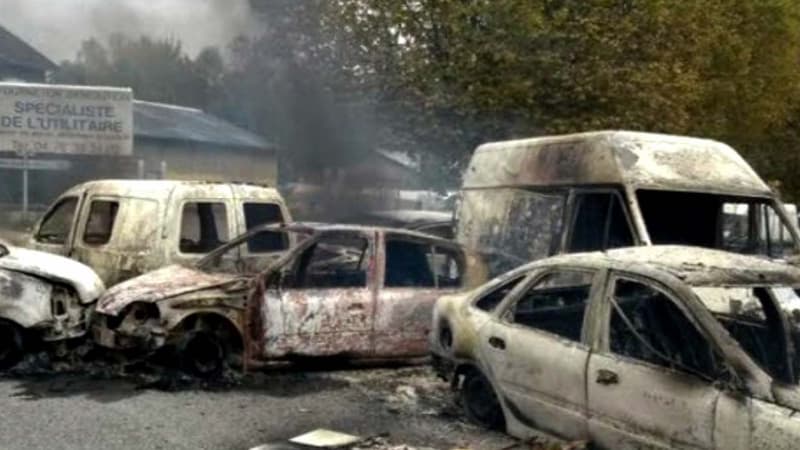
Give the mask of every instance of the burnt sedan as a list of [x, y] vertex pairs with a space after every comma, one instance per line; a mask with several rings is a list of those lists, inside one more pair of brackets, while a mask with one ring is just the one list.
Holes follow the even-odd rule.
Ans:
[[[427, 355], [427, 336], [433, 304], [441, 294], [462, 289], [472, 279], [481, 280], [483, 271], [477, 261], [470, 261], [460, 247], [451, 242], [411, 231], [355, 226], [297, 224], [282, 227], [265, 226], [248, 233], [217, 249], [193, 267], [169, 266], [117, 285], [99, 300], [94, 329], [95, 341], [103, 347], [151, 352], [163, 347], [174, 351], [186, 370], [202, 375], [218, 373], [226, 362], [241, 362], [245, 366], [258, 366], [270, 360], [320, 356], [341, 356], [355, 358], [401, 358]], [[287, 233], [301, 233], [300, 243], [275, 262], [258, 258], [259, 248], [273, 248], [273, 240], [286, 238]]]
[[453, 381], [468, 417], [486, 426], [505, 429], [512, 435], [527, 439], [537, 429], [568, 439], [591, 441], [600, 448], [793, 449], [800, 438], [800, 358], [799, 299], [795, 290], [800, 284], [800, 269], [752, 257], [691, 247], [657, 246], [561, 256], [545, 259], [514, 270], [469, 293], [443, 297], [435, 307], [432, 342], [437, 370]]

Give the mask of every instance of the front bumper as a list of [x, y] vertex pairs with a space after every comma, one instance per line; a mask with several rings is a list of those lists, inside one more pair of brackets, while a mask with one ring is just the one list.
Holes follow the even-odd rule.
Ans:
[[436, 375], [445, 381], [452, 383], [455, 377], [455, 370], [456, 366], [455, 361], [447, 357], [432, 351], [431, 356], [431, 363]]
[[163, 329], [156, 327], [151, 327], [143, 325], [139, 326], [131, 326], [124, 322], [115, 327], [108, 326], [115, 321], [109, 316], [100, 315], [94, 322], [91, 329], [94, 342], [101, 347], [118, 350], [130, 350], [153, 351], [164, 346], [166, 342], [166, 334]]

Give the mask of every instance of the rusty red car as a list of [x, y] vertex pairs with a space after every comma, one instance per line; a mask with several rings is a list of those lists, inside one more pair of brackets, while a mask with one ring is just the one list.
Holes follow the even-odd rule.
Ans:
[[[203, 376], [217, 374], [228, 364], [255, 367], [274, 360], [289, 360], [299, 357], [342, 356], [348, 358], [412, 358], [428, 354], [427, 339], [434, 302], [441, 295], [478, 285], [486, 278], [486, 269], [478, 258], [468, 255], [454, 242], [407, 230], [346, 225], [293, 224], [284, 226], [266, 225], [255, 229], [223, 245], [193, 266], [168, 266], [114, 286], [98, 301], [93, 328], [94, 340], [102, 347], [153, 352], [160, 349], [174, 352], [185, 370]], [[303, 236], [297, 245], [277, 260], [259, 258], [259, 248], [274, 248], [275, 239], [288, 240], [288, 233], [298, 233]]]

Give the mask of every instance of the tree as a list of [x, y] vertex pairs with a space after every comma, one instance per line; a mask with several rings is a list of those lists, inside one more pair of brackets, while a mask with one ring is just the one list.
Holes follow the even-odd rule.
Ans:
[[217, 49], [209, 48], [202, 51], [194, 61], [183, 52], [180, 42], [171, 40], [154, 40], [144, 36], [135, 40], [117, 34], [110, 37], [106, 46], [92, 38], [83, 43], [75, 61], [64, 61], [54, 75], [54, 81], [58, 83], [120, 86], [133, 88], [137, 99], [171, 103], [202, 108], [210, 102], [221, 79], [224, 69], [221, 56]]
[[604, 128], [621, 128], [716, 137], [743, 149], [758, 166], [770, 141], [770, 131], [784, 123], [797, 103], [800, 74], [796, 69], [800, 48], [798, 17], [800, 4], [785, 0], [706, 0], [690, 2], [663, 0], [337, 0], [335, 14], [339, 39], [351, 42], [356, 61], [350, 64], [383, 88], [385, 98], [399, 95], [418, 107], [419, 114], [449, 147], [452, 157], [463, 161], [477, 141]]

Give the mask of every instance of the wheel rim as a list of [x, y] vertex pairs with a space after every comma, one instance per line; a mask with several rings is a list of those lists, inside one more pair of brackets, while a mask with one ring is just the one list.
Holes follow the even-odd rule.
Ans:
[[5, 361], [14, 354], [18, 346], [17, 332], [9, 326], [5, 324], [0, 324], [0, 362]]
[[472, 415], [480, 422], [487, 426], [494, 426], [497, 419], [497, 412], [500, 406], [488, 381], [483, 376], [474, 376], [465, 387], [467, 407]]
[[223, 352], [220, 343], [213, 337], [205, 334], [201, 334], [193, 337], [187, 345], [185, 351], [193, 369], [200, 374], [209, 374], [217, 371], [221, 368]]

